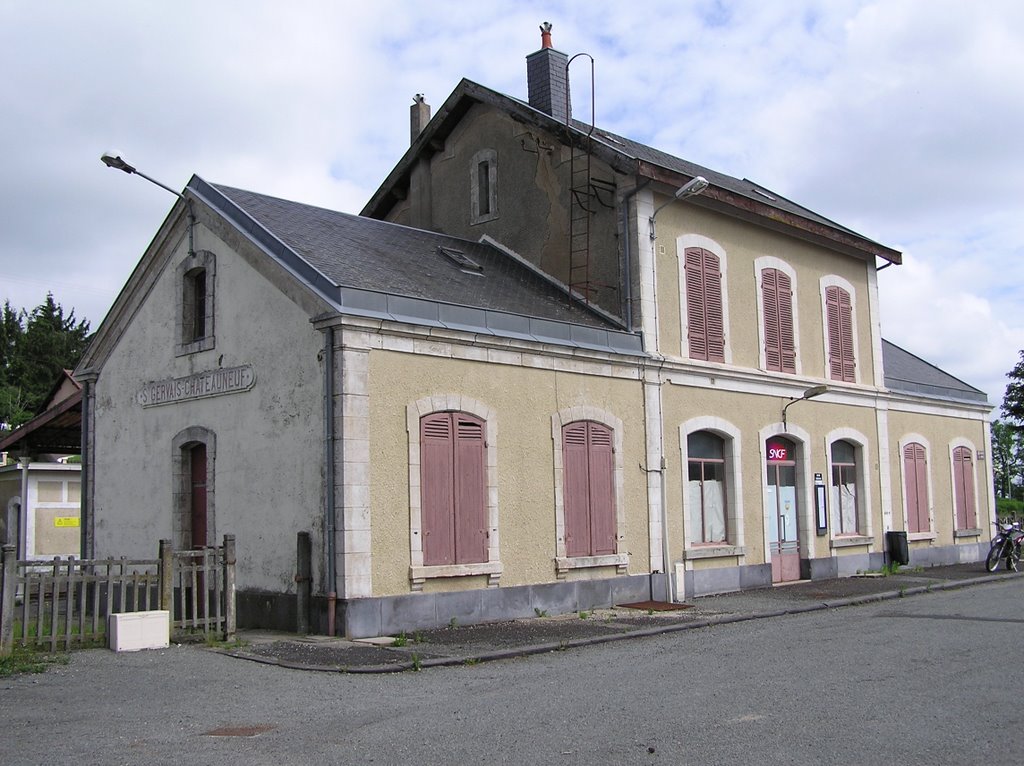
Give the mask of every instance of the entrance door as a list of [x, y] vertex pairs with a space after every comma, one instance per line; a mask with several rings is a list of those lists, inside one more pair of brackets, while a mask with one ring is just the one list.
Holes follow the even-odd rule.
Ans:
[[765, 515], [769, 530], [769, 553], [772, 569], [772, 582], [800, 580], [800, 563], [797, 492], [796, 485], [796, 464], [794, 459], [794, 444], [788, 440], [776, 437], [767, 443], [767, 485]]

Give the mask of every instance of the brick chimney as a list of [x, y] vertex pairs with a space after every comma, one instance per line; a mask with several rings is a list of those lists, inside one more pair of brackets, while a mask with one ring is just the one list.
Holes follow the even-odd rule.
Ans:
[[566, 70], [568, 59], [567, 55], [554, 49], [551, 42], [551, 33], [552, 25], [547, 21], [540, 26], [542, 42], [541, 49], [527, 56], [528, 99], [531, 106], [550, 115], [561, 122], [567, 122], [571, 116], [571, 106], [569, 102], [569, 84]]
[[425, 102], [425, 98], [423, 94], [416, 94], [414, 97], [414, 103], [410, 108], [410, 143], [414, 143], [420, 133], [430, 120], [431, 116], [431, 106]]

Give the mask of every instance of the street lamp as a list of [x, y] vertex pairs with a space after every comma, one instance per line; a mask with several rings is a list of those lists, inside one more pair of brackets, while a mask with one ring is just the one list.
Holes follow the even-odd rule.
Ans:
[[108, 167], [123, 171], [128, 174], [134, 174], [173, 194], [186, 203], [188, 207], [189, 219], [189, 256], [194, 255], [193, 238], [193, 230], [195, 222], [195, 217], [192, 207], [191, 200], [187, 198], [180, 192], [141, 172], [122, 158], [119, 153], [107, 152], [101, 155], [101, 161]]
[[656, 239], [655, 218], [660, 211], [665, 207], [675, 201], [699, 195], [709, 186], [709, 182], [702, 176], [697, 175], [688, 182], [674, 192], [672, 199], [658, 207], [649, 218], [649, 237], [652, 242]]
[[806, 389], [800, 397], [791, 397], [789, 402], [783, 407], [782, 416], [784, 427], [787, 427], [787, 411], [790, 406], [796, 402], [818, 397], [828, 392], [828, 387], [825, 385], [819, 385]]

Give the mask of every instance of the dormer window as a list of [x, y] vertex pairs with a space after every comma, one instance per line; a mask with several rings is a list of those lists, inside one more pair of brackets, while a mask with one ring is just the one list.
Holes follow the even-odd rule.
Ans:
[[498, 217], [497, 185], [497, 155], [494, 149], [483, 149], [474, 155], [471, 165], [471, 224], [477, 224], [492, 220]]
[[214, 348], [214, 309], [215, 255], [207, 251], [199, 251], [184, 259], [179, 265], [177, 271], [178, 310], [177, 355], [185, 355]]

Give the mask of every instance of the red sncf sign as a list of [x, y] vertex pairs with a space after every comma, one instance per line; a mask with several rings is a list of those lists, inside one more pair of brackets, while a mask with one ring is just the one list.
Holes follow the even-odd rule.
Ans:
[[767, 442], [767, 461], [789, 461], [788, 447], [785, 443], [779, 442]]

